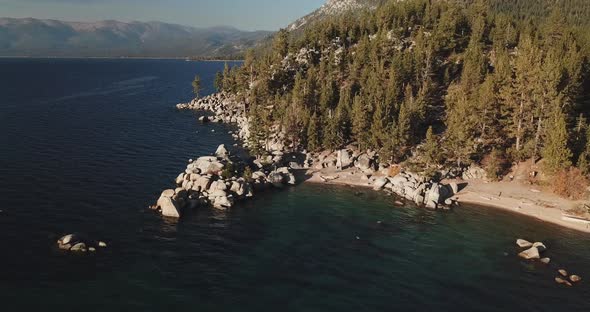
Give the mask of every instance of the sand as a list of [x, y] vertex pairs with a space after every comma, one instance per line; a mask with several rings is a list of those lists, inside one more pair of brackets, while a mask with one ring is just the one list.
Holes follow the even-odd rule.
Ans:
[[[475, 204], [486, 207], [502, 209], [534, 218], [542, 222], [547, 222], [583, 232], [590, 233], [590, 222], [569, 218], [564, 215], [564, 211], [574, 208], [583, 203], [582, 201], [574, 201], [562, 198], [544, 189], [521, 182], [490, 182], [479, 180], [469, 180], [456, 182], [468, 184], [454, 196], [461, 204]], [[371, 180], [362, 179], [363, 174], [355, 168], [340, 171], [332, 168], [317, 170], [307, 170], [306, 175], [306, 183], [317, 183], [335, 185], [342, 185], [358, 187], [373, 187]], [[469, 205], [461, 205], [458, 209], [469, 209]]]

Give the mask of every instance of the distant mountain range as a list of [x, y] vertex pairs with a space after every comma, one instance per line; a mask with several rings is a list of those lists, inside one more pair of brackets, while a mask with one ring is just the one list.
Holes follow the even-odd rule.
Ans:
[[238, 56], [248, 49], [255, 46], [259, 41], [273, 33], [266, 31], [243, 31], [230, 27], [197, 28], [159, 22], [121, 22], [117, 21], [83, 22], [69, 22], [54, 20], [45, 20], [30, 18], [19, 19], [11, 18], [0, 18], [0, 56], [34, 56], [69, 57], [119, 57], [123, 56], [136, 57], [216, 57], [221, 58]]

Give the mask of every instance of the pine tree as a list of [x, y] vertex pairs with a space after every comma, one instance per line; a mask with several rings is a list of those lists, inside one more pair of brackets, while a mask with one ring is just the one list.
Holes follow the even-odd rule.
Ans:
[[283, 60], [287, 56], [289, 49], [289, 38], [288, 31], [282, 28], [274, 37], [273, 46], [272, 50], [274, 54], [274, 62], [279, 62]]
[[354, 98], [353, 102], [351, 115], [352, 119], [352, 133], [358, 144], [360, 150], [367, 149], [369, 142], [369, 116], [367, 108], [362, 96], [357, 94]]
[[260, 108], [256, 107], [252, 112], [249, 122], [249, 126], [250, 134], [248, 141], [248, 146], [250, 151], [253, 155], [260, 156], [264, 155], [266, 151], [264, 142], [266, 141], [267, 137], [267, 130], [262, 113]]
[[439, 162], [439, 148], [436, 140], [434, 136], [432, 126], [429, 127], [426, 133], [426, 139], [424, 145], [424, 154], [426, 162], [428, 166], [438, 164]]
[[547, 128], [547, 136], [542, 153], [543, 156], [545, 169], [550, 173], [555, 173], [560, 170], [568, 168], [571, 164], [571, 160], [572, 154], [568, 147], [568, 139], [567, 126], [564, 114], [560, 110], [555, 110]]
[[219, 92], [223, 91], [224, 87], [223, 86], [223, 74], [219, 72], [217, 72], [215, 76], [214, 82], [214, 86], [217, 91]]
[[397, 124], [396, 133], [397, 140], [401, 146], [407, 146], [410, 142], [411, 118], [410, 112], [405, 101], [402, 102], [398, 116]]
[[193, 92], [198, 99], [199, 95], [199, 94], [201, 90], [201, 79], [197, 74], [192, 82]]
[[589, 175], [590, 173], [590, 128], [586, 127], [586, 128], [583, 134], [584, 140], [580, 139], [580, 141], [584, 141], [584, 145], [580, 154], [578, 158], [577, 165], [576, 165], [585, 175]]
[[319, 125], [318, 118], [316, 113], [314, 113], [311, 118], [307, 129], [307, 146], [310, 151], [315, 151], [321, 148], [321, 136], [319, 130]]

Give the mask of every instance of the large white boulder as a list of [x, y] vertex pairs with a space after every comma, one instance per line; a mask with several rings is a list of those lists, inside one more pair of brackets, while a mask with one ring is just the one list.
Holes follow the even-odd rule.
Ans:
[[200, 170], [201, 173], [208, 174], [218, 174], [224, 168], [224, 164], [220, 162], [217, 158], [218, 157], [200, 157], [193, 163], [196, 168]]
[[167, 189], [162, 192], [161, 197], [163, 197], [172, 198], [175, 194], [175, 190], [171, 189]]
[[200, 192], [207, 191], [209, 188], [212, 182], [211, 181], [211, 177], [207, 176], [199, 176], [194, 182], [193, 181], [192, 190]]
[[374, 190], [380, 190], [384, 188], [389, 182], [390, 181], [386, 178], [380, 178], [376, 180], [375, 179], [374, 186]]
[[229, 153], [224, 144], [221, 144], [217, 149], [215, 153], [215, 154], [217, 157], [226, 158], [229, 156]]
[[182, 184], [184, 181], [185, 174], [184, 172], [179, 174], [175, 181], [177, 185], [182, 185]]
[[355, 166], [363, 171], [375, 171], [373, 160], [368, 154], [363, 154], [358, 157], [358, 158], [355, 164]]
[[518, 256], [527, 260], [536, 259], [540, 259], [540, 256], [539, 251], [536, 247], [532, 247], [518, 254]]
[[157, 205], [161, 210], [162, 215], [168, 217], [174, 218], [178, 218], [180, 217], [180, 213], [178, 208], [176, 204], [171, 198], [162, 196], [158, 199]]
[[517, 239], [516, 243], [519, 247], [524, 248], [529, 248], [533, 246], [533, 243], [530, 242], [526, 240], [522, 239]]
[[408, 182], [408, 179], [404, 176], [401, 174], [399, 174], [393, 177], [389, 178], [388, 177], [389, 182], [394, 186], [398, 188], [402, 188], [404, 187], [404, 183]]
[[337, 153], [337, 162], [336, 164], [337, 168], [341, 169], [345, 169], [352, 165], [354, 160], [352, 156], [352, 154], [349, 150], [343, 149], [344, 150], [339, 150]]
[[227, 196], [220, 196], [214, 198], [213, 203], [214, 208], [220, 209], [224, 209], [231, 208], [233, 205], [234, 204], [233, 200], [234, 199]]
[[296, 185], [296, 178], [294, 174], [290, 173], [286, 174], [284, 174], [286, 181], [287, 184], [292, 185]]

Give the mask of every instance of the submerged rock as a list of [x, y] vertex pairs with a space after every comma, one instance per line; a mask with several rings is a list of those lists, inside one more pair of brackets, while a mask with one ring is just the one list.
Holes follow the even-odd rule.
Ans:
[[547, 250], [547, 247], [541, 242], [535, 242], [533, 245], [533, 247], [537, 248], [540, 251], [538, 252], [543, 252]]
[[87, 250], [86, 244], [82, 242], [76, 244], [71, 247], [70, 251], [74, 251], [75, 252], [77, 251], [82, 252], [86, 252]]
[[267, 178], [269, 182], [270, 183], [274, 186], [282, 189], [285, 178], [282, 173], [278, 172], [273, 172], [269, 174]]
[[562, 278], [558, 277], [555, 278], [556, 283], [560, 284], [564, 284], [570, 287], [573, 285], [568, 281]]
[[79, 239], [77, 235], [73, 234], [69, 234], [64, 236], [58, 240], [58, 243], [61, 244], [65, 245], [75, 243], [79, 241]]

